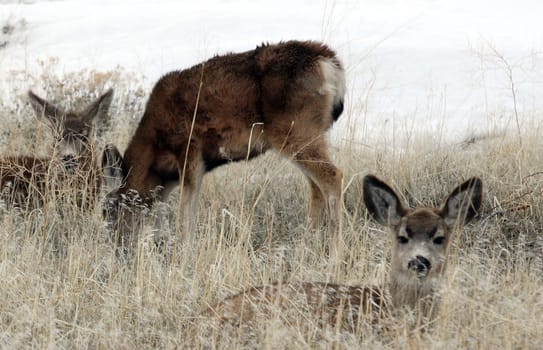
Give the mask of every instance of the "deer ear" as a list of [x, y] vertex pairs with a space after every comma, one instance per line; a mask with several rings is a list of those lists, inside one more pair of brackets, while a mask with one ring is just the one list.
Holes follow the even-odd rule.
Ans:
[[31, 105], [35, 111], [38, 118], [44, 117], [56, 128], [62, 121], [66, 113], [45, 100], [41, 98], [29, 90], [28, 95]]
[[82, 118], [85, 123], [91, 124], [93, 120], [100, 120], [105, 119], [108, 113], [109, 108], [111, 104], [113, 96], [113, 89], [109, 89], [109, 90], [92, 103], [82, 114]]
[[398, 224], [407, 211], [403, 206], [396, 193], [385, 183], [372, 175], [366, 175], [363, 180], [364, 201], [368, 210], [380, 224], [387, 226], [393, 226]]
[[441, 215], [444, 219], [447, 226], [453, 227], [457, 221], [461, 225], [468, 223], [477, 214], [482, 202], [482, 193], [483, 185], [482, 180], [476, 177], [474, 177], [469, 179], [454, 189], [447, 197], [444, 201], [440, 209]]
[[102, 172], [104, 180], [104, 185], [109, 189], [121, 187], [125, 182], [127, 171], [125, 163], [121, 155], [116, 146], [111, 144], [107, 144], [104, 149], [102, 156]]

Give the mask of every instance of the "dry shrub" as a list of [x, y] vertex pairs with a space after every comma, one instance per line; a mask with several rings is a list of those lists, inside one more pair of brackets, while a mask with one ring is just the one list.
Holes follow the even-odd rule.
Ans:
[[[227, 165], [205, 176], [200, 202], [197, 231], [192, 241], [184, 240], [177, 221], [177, 196], [153, 209], [141, 235], [137, 252], [130, 259], [117, 258], [108, 233], [104, 228], [99, 205], [94, 212], [81, 212], [58, 196], [43, 208], [29, 213], [4, 208], [0, 216], [0, 279], [4, 282], [0, 294], [0, 345], [7, 348], [262, 348], [529, 348], [543, 347], [542, 262], [543, 240], [541, 132], [536, 113], [521, 131], [523, 147], [519, 146], [517, 132], [487, 131], [460, 143], [445, 142], [437, 136], [406, 139], [391, 146], [388, 136], [370, 133], [362, 140], [331, 141], [338, 146], [333, 158], [345, 172], [345, 206], [340, 238], [319, 236], [306, 231], [307, 185], [300, 171], [271, 152], [250, 162]], [[435, 204], [459, 182], [473, 175], [483, 178], [486, 198], [479, 216], [455, 241], [439, 319], [429, 328], [420, 329], [413, 314], [393, 320], [386, 334], [364, 326], [357, 334], [339, 333], [332, 329], [319, 329], [311, 315], [294, 313], [286, 323], [281, 315], [265, 315], [260, 323], [243, 331], [218, 324], [208, 328], [200, 313], [221, 298], [249, 286], [260, 285], [274, 281], [326, 281], [349, 284], [384, 283], [388, 267], [388, 235], [368, 218], [362, 203], [361, 178], [371, 172], [392, 183], [410, 205]], [[139, 119], [145, 99], [142, 81], [119, 69], [104, 73], [88, 71], [64, 75], [48, 74], [51, 63], [44, 63], [44, 73], [33, 78], [23, 73], [14, 73], [11, 98], [0, 101], [0, 114], [5, 121], [0, 142], [3, 155], [24, 152], [47, 154], [52, 144], [24, 100], [16, 98], [30, 86], [62, 106], [75, 108], [111, 87], [115, 88], [111, 125], [97, 135], [99, 144], [114, 141], [122, 150]], [[335, 241], [341, 249], [332, 259], [323, 247], [324, 238]], [[414, 130], [397, 130], [400, 135]]]

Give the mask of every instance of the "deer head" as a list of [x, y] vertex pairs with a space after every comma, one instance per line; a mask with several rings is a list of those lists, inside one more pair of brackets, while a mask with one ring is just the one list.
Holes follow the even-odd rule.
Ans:
[[364, 201], [369, 211], [379, 223], [389, 228], [392, 236], [392, 252], [390, 278], [390, 290], [394, 304], [415, 304], [422, 298], [432, 292], [438, 279], [442, 274], [445, 268], [448, 248], [455, 228], [460, 227], [470, 221], [476, 214], [482, 202], [482, 181], [478, 178], [474, 177], [466, 181], [454, 189], [444, 200], [438, 208], [429, 207], [413, 209], [406, 208], [402, 203], [399, 197], [391, 187], [374, 176], [369, 175], [364, 178]]
[[113, 95], [113, 90], [110, 89], [81, 112], [67, 111], [58, 108], [49, 102], [41, 98], [31, 91], [28, 92], [29, 99], [38, 117], [43, 118], [50, 124], [56, 138], [55, 148], [55, 152], [62, 161], [67, 170], [75, 167], [79, 163], [78, 159], [82, 156], [90, 152], [89, 145], [90, 147], [89, 139], [93, 122], [99, 120], [106, 118]]

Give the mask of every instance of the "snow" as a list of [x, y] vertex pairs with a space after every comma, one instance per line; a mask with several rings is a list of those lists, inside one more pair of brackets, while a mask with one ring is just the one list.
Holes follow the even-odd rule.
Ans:
[[508, 124], [514, 108], [508, 66], [513, 75], [519, 115], [528, 117], [543, 108], [542, 64], [543, 28], [540, 23], [543, 6], [541, 1], [469, 0], [432, 1], [428, 0], [402, 0], [258, 1], [232, 0], [180, 1], [166, 0], [147, 1], [141, 0], [94, 1], [84, 0], [56, 1], [0, 1], [0, 24], [24, 19], [25, 23], [10, 38], [8, 45], [0, 50], [0, 79], [11, 70], [34, 70], [39, 60], [48, 57], [58, 57], [63, 71], [76, 71], [82, 68], [111, 69], [117, 66], [146, 75], [150, 87], [165, 72], [191, 66], [217, 53], [253, 49], [258, 43], [294, 39], [323, 40], [338, 52], [345, 64], [348, 75], [348, 113], [352, 120], [365, 124], [359, 128], [369, 133], [373, 128], [384, 128], [390, 120], [406, 123], [423, 120], [426, 130], [444, 129], [451, 139], [460, 138], [475, 131], [484, 131], [490, 118], [504, 118]]

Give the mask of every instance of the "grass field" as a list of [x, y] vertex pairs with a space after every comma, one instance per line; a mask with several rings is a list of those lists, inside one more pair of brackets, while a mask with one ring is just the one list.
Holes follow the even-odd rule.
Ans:
[[[518, 128], [512, 110], [488, 116], [488, 125], [463, 142], [448, 142], [444, 136], [447, 132], [425, 124], [380, 129], [349, 138], [351, 128], [366, 129], [355, 116], [360, 106], [350, 105], [342, 118], [345, 131], [334, 130], [332, 153], [336, 163], [344, 172], [344, 207], [340, 233], [325, 238], [335, 242], [340, 251], [331, 258], [325, 253], [325, 239], [307, 230], [308, 187], [300, 171], [272, 152], [247, 163], [242, 162], [222, 167], [205, 176], [200, 201], [197, 231], [189, 241], [179, 230], [177, 194], [151, 211], [141, 236], [137, 253], [130, 260], [117, 259], [109, 234], [104, 228], [99, 205], [93, 212], [82, 212], [54, 194], [42, 209], [28, 212], [2, 207], [0, 215], [0, 281], [0, 348], [181, 348], [185, 347], [252, 348], [390, 348], [437, 349], [468, 348], [541, 349], [543, 345], [543, 171], [542, 110], [520, 114]], [[386, 280], [389, 258], [389, 235], [368, 216], [362, 202], [362, 177], [370, 172], [391, 183], [409, 205], [436, 205], [457, 184], [473, 175], [483, 178], [485, 197], [480, 215], [454, 241], [438, 320], [423, 331], [409, 312], [391, 321], [387, 334], [363, 327], [356, 335], [315, 328], [316, 320], [294, 310], [287, 323], [278, 318], [264, 319], [248, 333], [221, 326], [203, 331], [201, 312], [222, 298], [247, 287], [277, 281], [326, 281], [349, 284], [381, 284]], [[100, 150], [106, 142], [113, 142], [123, 150], [142, 112], [146, 93], [139, 78], [120, 70], [105, 73], [85, 71], [66, 76], [27, 76], [22, 73], [13, 73], [14, 95], [0, 102], [2, 123], [0, 145], [1, 155], [25, 153], [43, 155], [50, 153], [53, 140], [45, 124], [37, 122], [30, 107], [17, 90], [18, 81], [32, 80], [46, 91], [44, 95], [63, 106], [76, 108], [114, 85], [115, 89], [111, 124], [98, 127], [96, 142]]]

